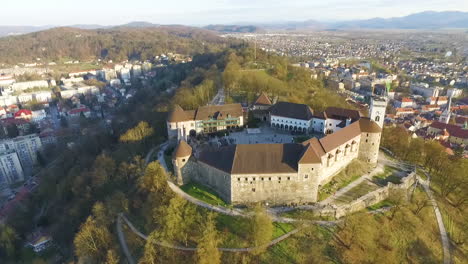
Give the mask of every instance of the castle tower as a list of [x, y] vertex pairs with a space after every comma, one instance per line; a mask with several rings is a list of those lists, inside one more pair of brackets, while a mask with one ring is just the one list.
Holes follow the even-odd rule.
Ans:
[[439, 122], [447, 124], [449, 123], [451, 115], [451, 105], [452, 97], [449, 97], [449, 101], [447, 106], [446, 108], [441, 115], [439, 119]]
[[181, 140], [179, 144], [175, 150], [173, 154], [172, 161], [174, 169], [175, 176], [177, 177], [177, 182], [179, 185], [183, 185], [185, 183], [183, 177], [182, 170], [185, 165], [186, 165], [192, 154], [192, 149], [190, 145], [185, 142], [187, 141]]
[[369, 111], [369, 115], [370, 119], [378, 124], [380, 128], [383, 128], [387, 103], [387, 98], [375, 96], [371, 98], [371, 102]]

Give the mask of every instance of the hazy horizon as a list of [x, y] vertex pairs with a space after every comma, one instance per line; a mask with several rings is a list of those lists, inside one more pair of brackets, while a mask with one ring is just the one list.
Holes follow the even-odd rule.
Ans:
[[79, 5], [72, 5], [68, 1], [52, 0], [35, 1], [25, 0], [2, 2], [2, 14], [0, 18], [0, 25], [9, 26], [45, 26], [49, 25], [62, 26], [80, 24], [118, 25], [134, 21], [142, 21], [160, 24], [204, 25], [213, 24], [228, 24], [244, 22], [259, 23], [312, 20], [325, 21], [336, 21], [373, 18], [378, 17], [386, 18], [403, 16], [424, 11], [457, 11], [468, 12], [468, 1], [464, 0], [414, 0], [410, 1], [398, 0], [358, 0], [354, 1], [342, 0], [330, 0], [322, 2], [302, 0], [287, 1], [275, 0], [209, 0], [191, 1], [187, 0], [171, 1], [164, 1], [136, 0], [129, 2], [120, 2], [106, 0], [100, 1], [82, 0]]

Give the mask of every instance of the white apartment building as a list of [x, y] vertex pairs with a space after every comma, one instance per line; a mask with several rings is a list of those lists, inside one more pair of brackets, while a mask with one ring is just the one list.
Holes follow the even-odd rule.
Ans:
[[462, 89], [452, 88], [451, 88], [447, 90], [447, 97], [457, 98], [461, 96], [463, 92]]
[[74, 96], [75, 95], [79, 94], [78, 90], [74, 89], [67, 89], [69, 90], [64, 90], [60, 91], [61, 97], [64, 99], [68, 99]]
[[50, 101], [52, 98], [52, 92], [48, 91], [43, 91], [39, 92], [35, 92], [34, 94], [36, 101], [41, 102], [50, 102]]
[[32, 121], [34, 122], [38, 122], [44, 120], [47, 116], [47, 115], [44, 109], [42, 109], [40, 110], [32, 111]]
[[0, 153], [0, 188], [5, 187], [11, 184], [24, 180], [24, 174], [19, 158], [17, 154], [14, 150], [7, 150]]
[[49, 85], [48, 81], [44, 80], [36, 80], [38, 81], [19, 82], [13, 84], [11, 88], [12, 88], [13, 91], [24, 90], [32, 88], [40, 87], [39, 88], [49, 87]]
[[17, 103], [17, 97], [8, 95], [3, 95], [5, 96], [0, 96], [0, 105], [3, 106], [7, 106], [12, 105]]
[[82, 86], [77, 88], [78, 93], [83, 94], [98, 94], [100, 91], [98, 87], [94, 86]]
[[37, 152], [41, 149], [42, 145], [41, 141], [38, 135], [34, 134], [30, 134], [32, 135], [20, 136], [13, 139], [7, 139], [0, 141], [0, 153], [10, 150], [14, 150], [18, 155], [18, 156], [24, 171], [26, 167], [27, 168], [32, 168], [35, 163], [36, 163], [37, 159]]
[[415, 94], [421, 95], [425, 97], [438, 97], [440, 93], [443, 89], [439, 87], [429, 87], [429, 85], [425, 83], [418, 83], [414, 84], [411, 84], [410, 87], [411, 91]]

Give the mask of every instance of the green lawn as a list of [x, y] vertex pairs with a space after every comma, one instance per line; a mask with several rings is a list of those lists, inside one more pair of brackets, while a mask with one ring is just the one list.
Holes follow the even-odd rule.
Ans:
[[367, 210], [372, 211], [386, 207], [390, 207], [394, 205], [391, 201], [387, 200], [384, 200], [371, 206], [367, 207]]
[[337, 191], [345, 187], [366, 173], [367, 173], [370, 168], [369, 165], [357, 160], [356, 160], [351, 163], [342, 171], [337, 175], [328, 183], [321, 187], [318, 193], [318, 201], [324, 200], [330, 196]]
[[391, 183], [397, 184], [401, 183], [401, 178], [396, 175], [399, 171], [398, 169], [393, 167], [387, 166], [384, 167], [384, 172], [381, 173], [374, 176], [373, 178], [376, 183], [383, 186], [387, 185], [388, 182], [393, 182]]
[[273, 224], [274, 228], [273, 233], [273, 239], [275, 239], [295, 229], [294, 225], [287, 223], [280, 223], [276, 222], [274, 223]]
[[332, 221], [336, 220], [334, 217], [330, 216], [320, 216], [313, 213], [315, 212], [308, 210], [304, 210], [297, 209], [287, 212], [281, 213], [280, 216], [290, 218], [300, 219], [311, 220], [328, 221]]
[[293, 138], [295, 144], [296, 143], [301, 143], [305, 141], [310, 139], [310, 137], [308, 136], [298, 136]]
[[181, 186], [181, 189], [188, 194], [196, 198], [212, 205], [227, 206], [228, 204], [223, 201], [214, 191], [209, 188], [199, 184], [193, 183], [188, 183], [188, 184]]
[[173, 155], [170, 155], [164, 154], [164, 159], [166, 163], [167, 167], [169, 171], [169, 172], [173, 172], [172, 156]]

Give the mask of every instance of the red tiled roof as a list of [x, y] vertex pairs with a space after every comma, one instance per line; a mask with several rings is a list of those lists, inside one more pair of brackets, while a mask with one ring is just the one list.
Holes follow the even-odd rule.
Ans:
[[83, 108], [77, 108], [73, 109], [68, 112], [70, 114], [77, 114], [83, 112], [89, 112], [90, 110], [90, 109], [86, 107], [81, 107]]
[[409, 98], [406, 97], [402, 99], [402, 102], [413, 102], [413, 100]]
[[16, 117], [20, 117], [25, 115], [28, 116], [32, 115], [32, 111], [31, 111], [27, 109], [22, 109], [20, 110], [14, 114], [15, 119]]
[[396, 108], [396, 111], [399, 112], [414, 112], [414, 109], [412, 108]]
[[468, 129], [464, 129], [456, 125], [451, 124], [447, 124], [436, 121], [429, 126], [436, 129], [442, 130], [446, 129], [449, 133], [451, 136], [464, 139], [468, 138]]

